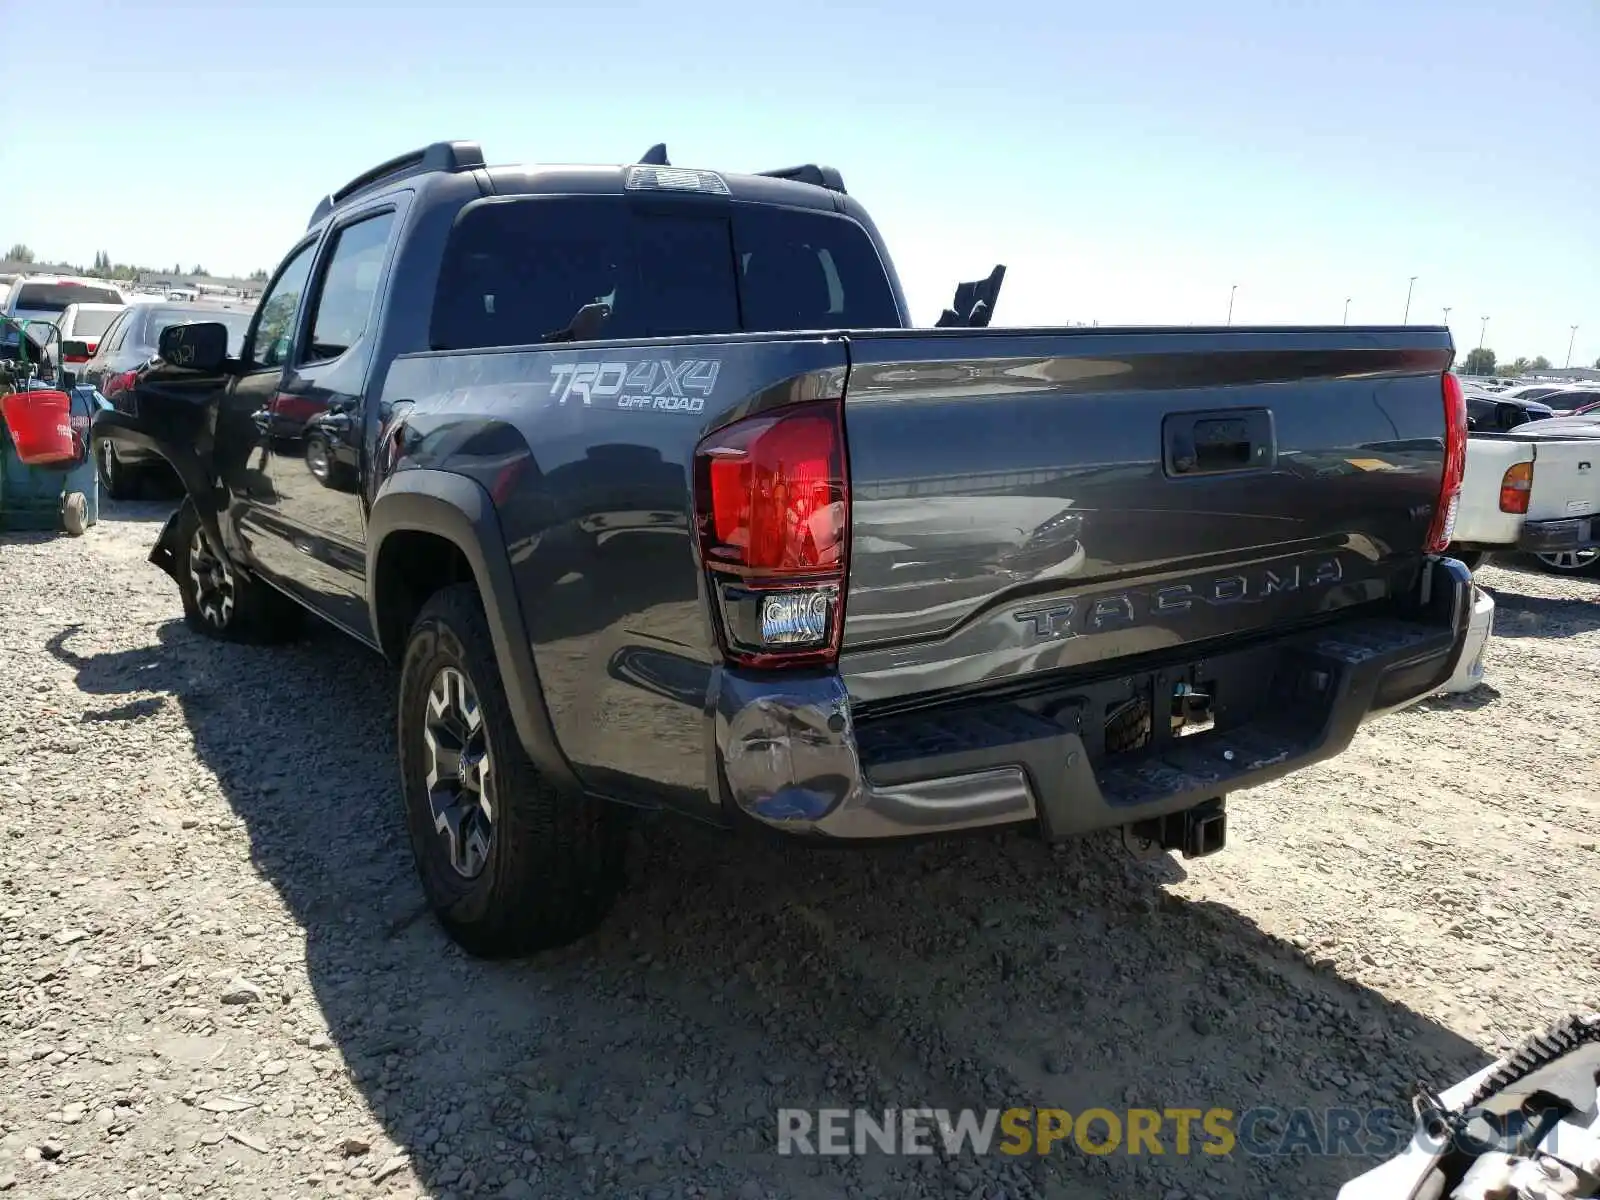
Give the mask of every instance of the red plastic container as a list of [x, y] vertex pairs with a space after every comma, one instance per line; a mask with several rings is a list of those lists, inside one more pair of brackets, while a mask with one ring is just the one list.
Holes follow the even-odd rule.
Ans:
[[77, 456], [71, 421], [71, 399], [67, 393], [59, 390], [33, 390], [13, 393], [0, 397], [0, 409], [19, 458], [23, 464], [43, 466], [74, 462]]

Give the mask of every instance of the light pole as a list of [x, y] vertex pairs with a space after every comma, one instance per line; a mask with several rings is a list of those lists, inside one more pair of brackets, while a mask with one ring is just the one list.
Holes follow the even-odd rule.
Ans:
[[1409, 312], [1409, 305], [1411, 301], [1414, 284], [1418, 276], [1409, 277], [1407, 297], [1405, 307], [1405, 313], [1402, 324], [1408, 324]]
[[1449, 320], [1449, 314], [1451, 310], [1451, 306], [1443, 306], [1444, 319], [1444, 323], [1448, 328]]
[[1347, 297], [1344, 303], [1344, 309], [1343, 324], [1348, 325], [1348, 311], [1351, 298]]
[[1234, 296], [1237, 290], [1238, 284], [1233, 284], [1230, 290], [1227, 319], [1226, 324], [1231, 326], [1231, 317], [1234, 301]]
[[1569, 346], [1564, 369], [1569, 369], [1570, 367], [1576, 331], [1579, 326], [1575, 324], [1571, 326], [1571, 334], [1569, 338]]
[[1481, 319], [1479, 350], [1483, 348], [1487, 322], [1491, 318], [1485, 314]]

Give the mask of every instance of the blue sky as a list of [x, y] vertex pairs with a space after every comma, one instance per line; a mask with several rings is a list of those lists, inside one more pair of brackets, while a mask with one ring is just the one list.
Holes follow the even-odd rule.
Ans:
[[[740, 171], [814, 160], [837, 166], [887, 237], [919, 323], [933, 320], [955, 281], [1009, 265], [995, 324], [1222, 323], [1236, 282], [1235, 323], [1340, 322], [1348, 296], [1350, 322], [1399, 323], [1413, 274], [1412, 322], [1449, 319], [1461, 353], [1478, 344], [1482, 315], [1497, 353], [1566, 359], [1569, 325], [1578, 324], [1574, 364], [1600, 357], [1600, 0], [1308, 0], [920, 2], [876, 6], [695, 3], [516, 7], [469, 4], [191, 5], [89, 0], [71, 8], [19, 2], [6, 13], [6, 44], [46, 46], [49, 84], [19, 90], [0, 150], [0, 242], [24, 241], [49, 258], [198, 262], [229, 273], [274, 266], [323, 194], [374, 162], [440, 137], [479, 139], [491, 161], [620, 162], [664, 139], [675, 163]], [[92, 86], [65, 86], [77, 59], [95, 74]]]

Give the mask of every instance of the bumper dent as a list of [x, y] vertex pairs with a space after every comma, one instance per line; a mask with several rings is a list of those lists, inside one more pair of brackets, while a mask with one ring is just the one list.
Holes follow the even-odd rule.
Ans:
[[1036, 816], [1036, 803], [1026, 772], [1014, 763], [877, 786], [867, 778], [856, 741], [847, 692], [837, 676], [818, 676], [774, 686], [728, 673], [722, 676], [717, 709], [718, 741], [724, 748], [723, 766], [732, 799], [744, 813], [767, 825], [793, 832], [856, 839], [943, 832], [1026, 821]]

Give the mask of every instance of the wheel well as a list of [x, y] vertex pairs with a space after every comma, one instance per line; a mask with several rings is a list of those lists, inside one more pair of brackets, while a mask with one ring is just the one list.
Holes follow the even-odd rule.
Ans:
[[460, 582], [476, 582], [467, 556], [456, 543], [441, 535], [422, 531], [399, 530], [386, 537], [380, 550], [373, 581], [378, 639], [384, 654], [394, 662], [400, 659], [414, 618], [429, 597], [441, 588]]

